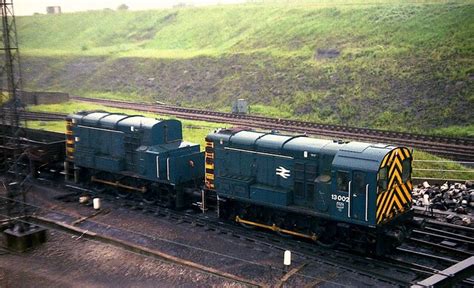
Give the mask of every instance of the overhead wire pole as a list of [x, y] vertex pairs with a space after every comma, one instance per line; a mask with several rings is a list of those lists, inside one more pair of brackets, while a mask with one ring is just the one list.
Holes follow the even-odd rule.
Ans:
[[[1, 97], [1, 104], [3, 107], [1, 118], [3, 130], [1, 136], [2, 140], [1, 144], [4, 152], [2, 156], [4, 165], [4, 169], [8, 174], [12, 174], [14, 178], [13, 182], [8, 185], [7, 196], [13, 199], [20, 197], [24, 203], [26, 198], [22, 184], [21, 186], [22, 178], [19, 163], [23, 148], [20, 141], [20, 136], [22, 129], [20, 121], [20, 114], [23, 108], [19, 96], [21, 92], [21, 75], [20, 58], [13, 4], [13, 0], [0, 0], [0, 6], [2, 22], [2, 46], [0, 50], [2, 54], [0, 58], [1, 64], [0, 76], [2, 88]], [[14, 203], [19, 203], [12, 200], [7, 206], [7, 213], [11, 217], [15, 216], [10, 214], [14, 213], [13, 208], [19, 208], [20, 214], [24, 214], [24, 207], [15, 207]]]
[[[4, 105], [9, 100], [8, 92], [5, 88], [6, 79], [6, 74], [7, 68], [5, 64], [5, 56], [3, 41], [3, 30], [2, 28], [1, 40], [2, 45], [0, 51], [1, 55], [0, 56], [0, 83], [1, 87], [0, 96], [0, 108], [3, 110], [0, 110], [0, 148], [2, 148], [0, 152], [0, 171], [5, 171], [7, 168], [6, 162], [8, 157], [6, 148], [7, 138], [5, 137], [8, 133], [6, 125], [7, 120], [6, 118]], [[0, 0], [2, 11], [2, 15], [4, 15], [3, 8], [4, 5], [3, 0]], [[2, 16], [2, 21], [4, 20]], [[3, 28], [3, 22], [2, 23]]]
[[[23, 252], [40, 244], [46, 241], [46, 229], [38, 226], [27, 224], [20, 219], [26, 216], [26, 188], [23, 186], [28, 178], [24, 178], [20, 166], [22, 158], [28, 153], [28, 147], [21, 144], [21, 136], [25, 135], [20, 122], [20, 114], [24, 109], [19, 97], [21, 92], [21, 75], [20, 58], [13, 4], [13, 0], [0, 0], [0, 6], [2, 21], [2, 41], [3, 45], [0, 50], [0, 60], [5, 60], [0, 68], [1, 101], [0, 106], [4, 106], [5, 110], [0, 110], [4, 124], [10, 124], [10, 131], [6, 128], [0, 136], [3, 140], [0, 144], [3, 144], [3, 148], [8, 155], [3, 159], [5, 163], [7, 174], [13, 174], [14, 178], [12, 182], [8, 183], [8, 188], [0, 182], [0, 187], [5, 187], [7, 199], [6, 204], [7, 223], [9, 227], [3, 231], [6, 241], [7, 247], [19, 252]], [[27, 167], [27, 174], [31, 174], [30, 167]], [[26, 127], [26, 119], [24, 123], [23, 127]], [[8, 110], [8, 114], [3, 112]], [[5, 132], [10, 132], [10, 136]]]

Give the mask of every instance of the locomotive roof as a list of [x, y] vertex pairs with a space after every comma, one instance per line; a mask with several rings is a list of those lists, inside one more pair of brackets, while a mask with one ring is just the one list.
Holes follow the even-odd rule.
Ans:
[[162, 120], [136, 115], [128, 115], [116, 113], [98, 112], [81, 112], [68, 116], [72, 119], [79, 125], [102, 129], [110, 129], [128, 133], [140, 130], [145, 131], [144, 144], [153, 145], [167, 143], [182, 139], [182, 131], [181, 122], [174, 119]]
[[377, 171], [384, 156], [390, 151], [396, 147], [384, 144], [375, 144], [360, 142], [347, 142], [313, 138], [302, 135], [291, 136], [272, 133], [265, 133], [243, 130], [245, 131], [221, 130], [221, 131], [208, 135], [208, 139], [220, 140], [228, 142], [228, 146], [237, 148], [276, 153], [289, 156], [301, 153], [304, 151], [315, 154], [334, 156], [333, 165], [343, 168], [370, 170]]
[[163, 122], [156, 119], [141, 116], [137, 115], [129, 115], [112, 113], [100, 112], [83, 112], [72, 115], [71, 118], [78, 120], [79, 124], [90, 126], [106, 128], [114, 129], [123, 128], [129, 128], [133, 126], [137, 128], [152, 128], [156, 124]]
[[372, 144], [360, 142], [350, 142], [345, 144], [343, 148], [339, 150], [335, 157], [332, 164], [341, 168], [346, 168], [354, 170], [367, 170], [376, 171], [380, 168], [380, 164], [386, 154], [397, 147], [389, 145], [383, 144]]

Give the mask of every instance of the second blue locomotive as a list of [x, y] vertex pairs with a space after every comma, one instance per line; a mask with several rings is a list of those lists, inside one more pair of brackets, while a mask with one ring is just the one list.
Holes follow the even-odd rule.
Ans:
[[118, 195], [125, 197], [131, 192], [137, 192], [147, 202], [161, 201], [172, 207], [182, 208], [187, 206], [186, 195], [187, 190], [199, 186], [204, 175], [203, 167], [204, 155], [199, 145], [183, 141], [181, 121], [175, 120], [158, 120], [141, 116], [130, 116], [122, 114], [114, 114], [102, 112], [85, 112], [69, 116], [67, 120], [66, 161], [68, 174], [73, 174], [76, 182], [92, 182], [99, 189], [114, 188]]

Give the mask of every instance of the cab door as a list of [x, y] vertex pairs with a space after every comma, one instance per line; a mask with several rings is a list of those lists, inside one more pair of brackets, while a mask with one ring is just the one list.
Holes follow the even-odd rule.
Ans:
[[368, 211], [369, 183], [368, 174], [363, 171], [353, 171], [350, 183], [349, 195], [349, 201], [348, 205], [349, 211], [348, 215], [354, 220], [363, 221], [368, 221]]
[[307, 161], [305, 162], [299, 161], [295, 162], [294, 169], [294, 184], [293, 201], [294, 205], [309, 208], [314, 208], [315, 204], [315, 181], [317, 174], [318, 168], [316, 163]]

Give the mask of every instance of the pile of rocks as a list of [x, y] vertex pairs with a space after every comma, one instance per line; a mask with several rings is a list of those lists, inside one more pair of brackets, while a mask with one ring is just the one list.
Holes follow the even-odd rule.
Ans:
[[[415, 206], [426, 207], [429, 209], [435, 209], [462, 214], [474, 215], [474, 184], [471, 180], [464, 183], [455, 183], [451, 184], [447, 182], [442, 185], [431, 185], [426, 181], [413, 188], [413, 201]], [[463, 217], [463, 222], [470, 222], [471, 217]], [[446, 219], [450, 221], [454, 219]], [[471, 223], [463, 223], [468, 225]]]

